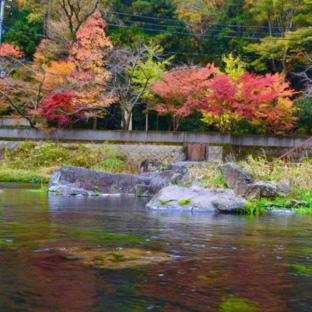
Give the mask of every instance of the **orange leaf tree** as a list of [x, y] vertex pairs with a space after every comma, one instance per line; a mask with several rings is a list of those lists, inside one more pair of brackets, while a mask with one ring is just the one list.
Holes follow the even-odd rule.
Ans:
[[[48, 112], [58, 117], [53, 124], [59, 126], [70, 125], [62, 120], [72, 121], [83, 118], [101, 116], [105, 113], [107, 106], [114, 102], [113, 98], [105, 94], [106, 84], [111, 75], [105, 68], [104, 50], [112, 48], [112, 43], [105, 33], [106, 24], [97, 10], [86, 20], [77, 33], [77, 38], [71, 49], [68, 57], [61, 59], [57, 59], [57, 48], [54, 42], [45, 39], [40, 45], [34, 59], [34, 64], [28, 64], [19, 60], [18, 65], [19, 76], [6, 75], [5, 79], [6, 85], [3, 89], [2, 98], [7, 102], [14, 104], [14, 111], [21, 115], [29, 121], [31, 126], [36, 127], [44, 125], [48, 127], [53, 119], [41, 107], [49, 106]], [[11, 64], [20, 56], [15, 50], [6, 46], [0, 50], [11, 56]], [[63, 114], [65, 118], [58, 118]]]
[[290, 87], [281, 74], [266, 74], [265, 76], [246, 73], [236, 79], [232, 79], [229, 75], [223, 74], [214, 77], [208, 84], [205, 96], [195, 102], [204, 114], [204, 121], [211, 124], [214, 123], [221, 131], [232, 130], [234, 122], [238, 122], [245, 118], [252, 124], [259, 127], [268, 134], [283, 134], [292, 128], [296, 120], [294, 116], [296, 110], [291, 97], [296, 93]]
[[203, 93], [207, 88], [211, 79], [217, 75], [218, 70], [213, 64], [209, 64], [205, 67], [181, 67], [165, 73], [161, 80], [157, 81], [152, 87], [152, 89], [157, 98], [154, 109], [161, 114], [172, 114], [172, 122], [173, 130], [177, 130], [183, 118], [190, 115], [194, 110], [194, 97], [197, 97]]

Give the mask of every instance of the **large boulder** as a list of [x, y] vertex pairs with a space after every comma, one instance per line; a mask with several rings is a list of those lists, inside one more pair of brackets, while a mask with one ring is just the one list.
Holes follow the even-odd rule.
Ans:
[[48, 191], [66, 195], [80, 195], [89, 196], [101, 194], [125, 194], [141, 196], [152, 196], [162, 188], [174, 182], [176, 182], [181, 178], [181, 174], [174, 171], [168, 171], [162, 172], [146, 173], [139, 175], [117, 174], [108, 173], [84, 168], [66, 166], [55, 172], [51, 178]]
[[278, 196], [284, 196], [288, 194], [290, 190], [290, 184], [287, 182], [274, 183], [272, 182], [260, 181], [252, 184], [248, 186], [247, 190], [244, 196], [248, 198], [274, 198]]
[[172, 185], [160, 190], [151, 200], [147, 205], [148, 208], [153, 209], [161, 209], [184, 210], [196, 211], [217, 212], [233, 212], [244, 208], [247, 202], [242, 197], [236, 196], [233, 190], [228, 189], [228, 190], [221, 189], [213, 190], [196, 187], [184, 187]]
[[255, 179], [250, 173], [239, 166], [233, 163], [228, 163], [221, 166], [220, 165], [220, 169], [224, 177], [225, 182], [228, 187], [234, 190], [235, 193], [241, 196], [243, 196], [247, 193], [249, 185], [250, 185], [255, 182]]
[[283, 196], [287, 195], [290, 191], [290, 185], [289, 181], [282, 181], [278, 183], [265, 181], [257, 181], [250, 173], [239, 166], [233, 163], [228, 163], [219, 167], [224, 177], [225, 182], [228, 187], [234, 190], [235, 194], [248, 198], [274, 198], [278, 196]]

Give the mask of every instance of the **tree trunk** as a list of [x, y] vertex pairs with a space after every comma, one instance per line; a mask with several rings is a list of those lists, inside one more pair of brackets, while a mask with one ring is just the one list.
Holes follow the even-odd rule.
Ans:
[[177, 131], [180, 125], [180, 118], [175, 116], [173, 116], [172, 119], [172, 125], [173, 131]]
[[133, 130], [132, 113], [131, 111], [130, 113], [126, 110], [124, 110], [123, 127], [124, 130], [132, 131]]
[[145, 119], [145, 131], [148, 132], [149, 128], [149, 112], [150, 111], [146, 110]]
[[93, 119], [93, 127], [92, 125], [93, 130], [97, 130], [97, 126], [98, 120], [95, 116]]

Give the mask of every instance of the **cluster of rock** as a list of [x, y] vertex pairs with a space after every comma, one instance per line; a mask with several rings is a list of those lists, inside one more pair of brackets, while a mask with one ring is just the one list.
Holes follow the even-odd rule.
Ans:
[[77, 167], [63, 167], [53, 174], [49, 186], [49, 191], [64, 195], [76, 195], [91, 196], [107, 194], [123, 194], [148, 197], [152, 197], [147, 206], [149, 209], [166, 209], [217, 212], [229, 213], [235, 211], [244, 209], [247, 203], [247, 199], [255, 197], [273, 197], [285, 195], [289, 192], [289, 183], [285, 182], [277, 183], [258, 181], [248, 172], [233, 163], [229, 163], [221, 166], [220, 169], [224, 176], [225, 182], [229, 189], [206, 189], [194, 185], [189, 187], [176, 185], [188, 180], [188, 168], [196, 164], [189, 162], [181, 162], [170, 165], [165, 171], [145, 172], [139, 175], [117, 174], [108, 173]]
[[224, 177], [226, 185], [230, 188], [234, 190], [235, 194], [242, 196], [246, 198], [274, 198], [280, 196], [284, 196], [288, 194], [290, 190], [290, 185], [289, 181], [284, 181], [277, 183], [270, 182], [264, 181], [258, 181], [248, 172], [239, 166], [233, 163], [228, 163], [221, 166], [220, 169]]

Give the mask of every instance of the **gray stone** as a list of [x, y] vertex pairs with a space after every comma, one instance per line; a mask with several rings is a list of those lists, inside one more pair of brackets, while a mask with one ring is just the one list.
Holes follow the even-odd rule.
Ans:
[[277, 187], [277, 191], [280, 196], [284, 196], [288, 194], [289, 194], [289, 193], [291, 189], [291, 184], [289, 180], [284, 180], [280, 181], [280, 182], [276, 184]]
[[206, 162], [194, 161], [181, 161], [172, 163], [168, 166], [168, 170], [181, 171], [187, 170], [188, 169], [194, 167], [202, 166], [206, 164]]
[[214, 190], [206, 189], [198, 187], [188, 187], [172, 186], [174, 185], [161, 189], [151, 200], [147, 205], [148, 208], [153, 209], [162, 209], [185, 210], [195, 211], [218, 212], [232, 212], [238, 209], [245, 208], [246, 202], [243, 198], [236, 196], [232, 190], [226, 190], [222, 189]]
[[291, 202], [291, 207], [292, 209], [300, 207], [303, 207], [308, 208], [309, 206], [309, 202], [305, 201], [292, 199]]
[[278, 191], [276, 183], [259, 181], [249, 185], [248, 186], [244, 196], [248, 198], [274, 198], [278, 195]]
[[145, 159], [145, 160], [141, 162], [140, 167], [140, 171], [141, 173], [150, 172], [157, 172], [161, 171], [161, 170], [163, 166], [162, 162], [158, 160], [153, 160]]
[[68, 185], [54, 185], [56, 186], [51, 186], [49, 189], [49, 191], [64, 196], [95, 196], [100, 195], [97, 193], [92, 191], [88, 191], [83, 189]]
[[221, 171], [224, 176], [225, 182], [228, 187], [234, 190], [235, 194], [248, 198], [274, 198], [279, 196], [283, 196], [287, 195], [290, 191], [290, 182], [285, 180], [278, 183], [265, 181], [255, 181], [255, 178], [248, 172], [239, 166], [233, 163], [228, 163], [219, 167]]
[[260, 181], [249, 185], [248, 186], [247, 190], [244, 196], [248, 198], [274, 198], [280, 196], [284, 196], [288, 194], [290, 190], [290, 183], [284, 182], [277, 183], [271, 182]]
[[226, 185], [230, 188], [233, 189], [236, 194], [241, 196], [245, 196], [248, 191], [248, 189], [249, 185], [255, 182], [255, 178], [248, 172], [239, 166], [233, 163], [228, 163], [221, 166], [220, 165], [220, 169], [224, 177]]
[[214, 162], [222, 162], [223, 158], [224, 149], [223, 146], [215, 146], [207, 145], [206, 150], [206, 160]]
[[49, 191], [67, 195], [74, 194], [86, 195], [101, 194], [125, 194], [141, 196], [152, 196], [162, 188], [170, 184], [178, 181], [182, 178], [181, 174], [174, 171], [170, 171], [146, 173], [139, 175], [117, 174], [107, 173], [83, 168], [77, 167], [62, 167], [61, 169], [55, 172], [51, 178], [49, 185]]
[[224, 213], [231, 213], [231, 212], [243, 209], [246, 205], [246, 200], [241, 197], [237, 196], [233, 196], [236, 195], [233, 193], [230, 197], [228, 193], [225, 197], [225, 195], [219, 195], [217, 199], [213, 200], [213, 204], [217, 211]]

